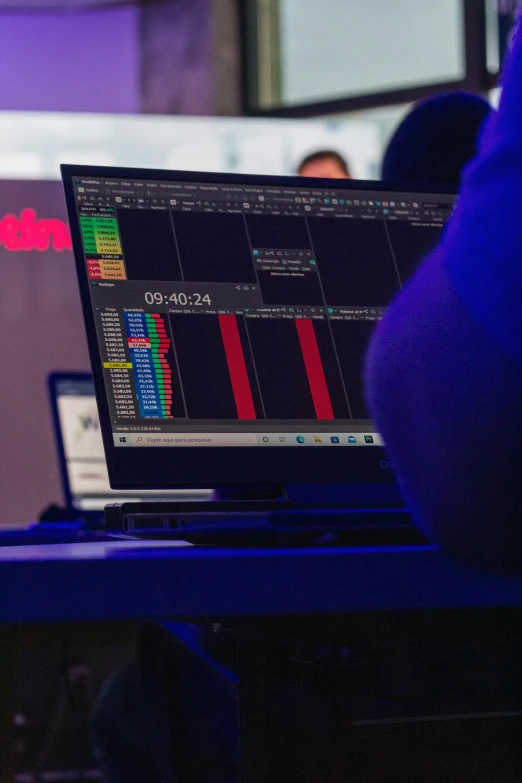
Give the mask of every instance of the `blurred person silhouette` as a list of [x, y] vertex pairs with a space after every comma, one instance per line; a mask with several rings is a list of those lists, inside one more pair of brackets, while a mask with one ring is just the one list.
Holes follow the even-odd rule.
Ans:
[[464, 92], [452, 92], [437, 95], [417, 103], [401, 123], [390, 140], [384, 156], [382, 168], [382, 179], [386, 181], [459, 184], [462, 169], [476, 153], [480, 131], [492, 110], [490, 104], [480, 96]]
[[340, 179], [349, 179], [352, 177], [349, 166], [344, 157], [334, 150], [321, 150], [308, 155], [302, 160], [297, 169], [299, 176], [308, 177]]
[[237, 644], [234, 636], [205, 625], [197, 626], [186, 623], [166, 622], [159, 624], [144, 623], [138, 632], [135, 658], [113, 672], [106, 680], [99, 694], [91, 715], [91, 737], [94, 758], [101, 771], [103, 783], [157, 783], [162, 780], [183, 783], [239, 783], [239, 733], [237, 659]]
[[[522, 573], [522, 262], [522, 220], [520, 214], [520, 192], [522, 180], [522, 37], [520, 20], [502, 76], [502, 95], [498, 111], [491, 114], [481, 135], [477, 156], [464, 170], [458, 203], [438, 245], [396, 299], [376, 329], [366, 359], [366, 391], [369, 407], [387, 446], [397, 477], [419, 527], [432, 539], [453, 554], [483, 568]], [[449, 178], [443, 154], [434, 155], [430, 172], [439, 179]], [[392, 176], [391, 155], [383, 169], [385, 176]]]

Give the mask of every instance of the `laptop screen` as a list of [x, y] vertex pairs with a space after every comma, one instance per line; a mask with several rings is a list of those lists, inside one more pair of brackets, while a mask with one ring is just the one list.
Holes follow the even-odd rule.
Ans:
[[52, 378], [52, 391], [57, 418], [57, 438], [63, 458], [62, 469], [66, 472], [63, 477], [67, 498], [73, 507], [87, 511], [95, 511], [102, 510], [106, 504], [127, 500], [175, 498], [205, 499], [210, 496], [210, 491], [202, 490], [198, 491], [194, 490], [189, 493], [177, 491], [165, 491], [161, 493], [113, 491], [110, 487], [101, 434], [93, 381], [86, 377], [70, 373]]
[[[411, 192], [384, 192], [378, 182], [374, 191], [337, 186], [314, 188], [304, 179], [293, 187], [165, 180], [74, 177], [73, 184], [115, 447], [124, 449], [213, 447], [366, 448], [384, 445], [370, 420], [363, 394], [363, 359], [372, 332], [393, 296], [398, 293], [422, 258], [436, 243], [453, 206], [454, 195]], [[73, 417], [83, 416], [82, 448], [92, 449], [92, 459], [101, 459], [98, 432], [90, 423], [90, 402], [67, 403]]]

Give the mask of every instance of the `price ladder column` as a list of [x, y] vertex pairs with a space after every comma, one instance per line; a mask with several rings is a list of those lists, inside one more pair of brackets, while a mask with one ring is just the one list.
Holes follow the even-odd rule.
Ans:
[[124, 315], [126, 326], [128, 347], [130, 351], [137, 391], [140, 413], [143, 418], [162, 418], [166, 415], [157, 380], [157, 372], [154, 362], [146, 316], [140, 312], [126, 312]]
[[132, 387], [130, 372], [133, 366], [128, 360], [125, 344], [123, 329], [120, 316], [115, 311], [107, 311], [99, 313], [105, 346], [104, 369], [109, 373], [116, 416], [118, 418], [136, 418], [135, 400]]
[[158, 314], [147, 314], [145, 315], [156, 377], [156, 382], [158, 387], [158, 391], [162, 406], [163, 414], [164, 418], [174, 418], [171, 414], [172, 406], [172, 372], [166, 357], [169, 351], [171, 344], [171, 340], [167, 333], [164, 320], [162, 316]]

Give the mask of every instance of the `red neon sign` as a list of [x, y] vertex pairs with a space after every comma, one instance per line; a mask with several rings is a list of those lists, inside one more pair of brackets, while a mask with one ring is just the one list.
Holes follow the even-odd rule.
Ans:
[[30, 251], [34, 250], [42, 252], [52, 249], [57, 251], [72, 250], [72, 245], [69, 227], [64, 221], [55, 218], [47, 219], [38, 219], [35, 210], [28, 208], [21, 211], [19, 219], [13, 214], [6, 214], [0, 221], [0, 249], [2, 245], [7, 251]]

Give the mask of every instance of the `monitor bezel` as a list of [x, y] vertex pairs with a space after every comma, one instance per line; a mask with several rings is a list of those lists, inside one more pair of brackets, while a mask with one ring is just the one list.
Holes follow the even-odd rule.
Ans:
[[362, 483], [395, 483], [394, 473], [383, 464], [387, 463], [386, 452], [382, 447], [354, 448], [245, 448], [118, 448], [114, 445], [112, 426], [103, 376], [101, 356], [99, 352], [73, 184], [73, 178], [115, 178], [267, 186], [301, 187], [382, 192], [405, 192], [455, 195], [456, 187], [449, 185], [434, 185], [358, 180], [338, 180], [260, 175], [227, 174], [130, 168], [86, 166], [63, 164], [61, 168], [66, 200], [95, 391], [110, 483], [113, 489], [124, 490], [144, 489], [155, 490], [248, 485], [260, 485]]

